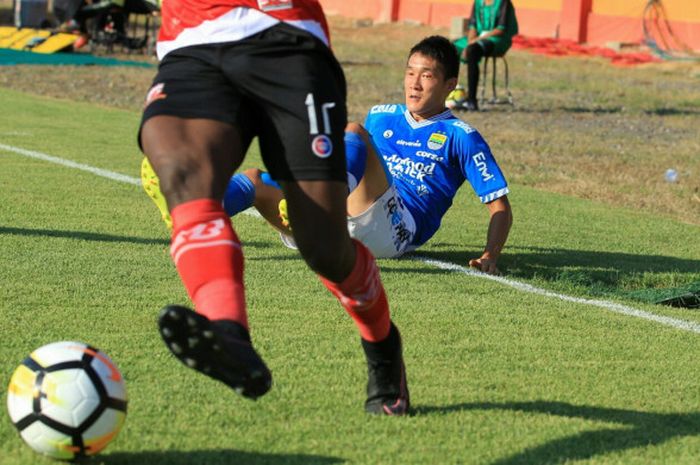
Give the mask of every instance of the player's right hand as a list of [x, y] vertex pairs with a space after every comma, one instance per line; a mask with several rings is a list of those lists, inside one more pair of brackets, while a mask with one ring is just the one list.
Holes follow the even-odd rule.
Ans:
[[500, 275], [500, 271], [497, 267], [495, 260], [489, 258], [481, 257], [481, 258], [469, 260], [469, 266], [485, 273], [495, 275]]

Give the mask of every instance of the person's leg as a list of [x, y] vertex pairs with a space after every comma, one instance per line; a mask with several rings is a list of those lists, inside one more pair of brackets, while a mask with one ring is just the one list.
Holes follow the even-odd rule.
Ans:
[[349, 195], [347, 201], [347, 212], [349, 216], [356, 216], [367, 210], [378, 198], [384, 194], [389, 187], [391, 180], [390, 175], [383, 161], [371, 141], [369, 133], [360, 125], [356, 123], [351, 123], [346, 127], [346, 131], [356, 135], [360, 143], [364, 145], [365, 160], [364, 174], [357, 186]]
[[467, 56], [467, 78], [468, 84], [467, 103], [477, 105], [477, 92], [479, 80], [479, 63], [484, 55], [480, 41], [472, 43], [466, 50]]
[[160, 181], [160, 186], [170, 209], [173, 223], [171, 255], [197, 313], [180, 306], [164, 307], [159, 319], [160, 332], [169, 349], [186, 365], [225, 383], [246, 397], [255, 398], [267, 392], [272, 384], [269, 371], [250, 343], [243, 285], [243, 257], [240, 243], [223, 208], [221, 199], [230, 175], [242, 159], [246, 146], [237, 128], [227, 123], [204, 119], [189, 119], [170, 116], [153, 116], [145, 122], [141, 131], [141, 144]]
[[[223, 206], [228, 216], [232, 217], [252, 207], [256, 207], [270, 223], [278, 229], [281, 227], [274, 216], [268, 216], [266, 212], [273, 212], [276, 206], [282, 198], [281, 186], [277, 183], [266, 173], [258, 169], [250, 169], [234, 175], [230, 180], [224, 193]], [[157, 207], [168, 229], [172, 229], [172, 220], [166, 200], [160, 189], [160, 182], [148, 160], [145, 156], [141, 165], [141, 182], [145, 191]], [[274, 208], [268, 208], [269, 204]]]
[[[384, 341], [390, 341], [381, 353], [391, 359], [391, 367], [399, 367], [398, 371], [381, 366], [379, 375], [373, 379], [377, 371], [371, 371], [369, 385], [387, 385], [392, 374], [405, 379], [399, 338], [390, 338], [393, 333], [386, 296], [374, 258], [362, 243], [351, 240], [347, 228], [347, 170], [344, 141], [344, 131], [347, 121], [345, 102], [345, 83], [341, 68], [328, 49], [316, 40], [284, 26], [269, 28], [265, 34], [269, 39], [278, 36], [289, 44], [289, 34], [296, 35], [295, 43], [286, 54], [275, 53], [272, 60], [258, 54], [245, 71], [250, 74], [245, 81], [250, 87], [248, 91], [260, 101], [261, 115], [259, 139], [262, 158], [271, 175], [282, 185], [294, 238], [302, 256], [310, 268], [318, 274], [322, 282], [337, 298], [353, 320], [365, 342], [373, 346]], [[373, 398], [367, 410], [387, 414], [405, 414], [408, 408], [408, 391], [382, 389], [382, 396]], [[269, 76], [279, 76], [279, 69], [285, 69], [284, 87], [271, 82]], [[376, 355], [373, 351], [365, 352], [368, 357]], [[368, 366], [375, 364], [368, 359]], [[385, 403], [391, 408], [384, 410]]]
[[[249, 180], [254, 189], [254, 198], [251, 204], [263, 217], [270, 225], [280, 232], [287, 235], [291, 235], [291, 231], [287, 225], [285, 225], [280, 217], [279, 204], [284, 198], [283, 193], [279, 184], [271, 178], [269, 174], [258, 169], [248, 169], [233, 177], [242, 176]], [[233, 198], [241, 196], [241, 190], [240, 183], [234, 185], [233, 179], [231, 180], [224, 203], [228, 213], [232, 216], [241, 211], [245, 208], [233, 208]]]
[[221, 199], [231, 173], [242, 160], [243, 152], [239, 131], [229, 124], [206, 119], [184, 119], [171, 116], [156, 116], [146, 121], [141, 132], [142, 146], [160, 181], [160, 187], [171, 213], [173, 224], [173, 239], [171, 251], [177, 268], [197, 311], [212, 319], [231, 319], [247, 327], [242, 274], [243, 262], [240, 244], [221, 205]]
[[288, 204], [290, 220], [293, 226], [294, 237], [302, 255], [311, 268], [318, 274], [322, 282], [336, 297], [353, 320], [360, 333], [362, 346], [367, 359], [368, 369], [367, 399], [364, 408], [368, 413], [390, 415], [402, 415], [407, 413], [410, 406], [399, 331], [391, 321], [387, 297], [379, 273], [379, 269], [371, 252], [359, 241], [350, 239], [347, 229], [345, 210], [345, 184], [340, 182], [313, 181], [283, 182], [285, 194]]

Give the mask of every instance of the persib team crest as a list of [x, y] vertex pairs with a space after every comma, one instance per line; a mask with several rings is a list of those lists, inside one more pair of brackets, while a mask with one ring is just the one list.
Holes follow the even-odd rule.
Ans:
[[447, 140], [447, 136], [443, 133], [435, 132], [437, 133], [432, 133], [427, 143], [428, 148], [432, 150], [437, 150], [443, 147]]

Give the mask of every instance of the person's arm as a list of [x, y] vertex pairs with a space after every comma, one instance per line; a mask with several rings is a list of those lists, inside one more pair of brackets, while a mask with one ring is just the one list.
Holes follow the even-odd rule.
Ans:
[[495, 23], [495, 28], [489, 31], [485, 31], [480, 34], [478, 38], [479, 40], [486, 39], [493, 37], [499, 36], [504, 34], [506, 29], [508, 16], [508, 9], [511, 2], [506, 0], [502, 2], [498, 13], [498, 17]]
[[480, 258], [469, 260], [469, 266], [490, 274], [498, 274], [497, 262], [499, 257], [508, 237], [512, 222], [512, 211], [507, 196], [503, 196], [495, 200], [486, 204], [489, 211], [490, 217], [489, 225], [487, 235], [487, 241], [485, 249]]
[[504, 30], [502, 29], [497, 28], [490, 31], [486, 31], [484, 32], [480, 35], [474, 40], [483, 40], [487, 39], [491, 37], [499, 36], [504, 34]]

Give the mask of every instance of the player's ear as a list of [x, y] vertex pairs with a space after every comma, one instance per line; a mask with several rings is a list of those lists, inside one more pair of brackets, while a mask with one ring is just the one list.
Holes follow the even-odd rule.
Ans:
[[458, 82], [458, 77], [454, 77], [446, 80], [446, 85], [449, 92], [453, 91], [456, 87]]

